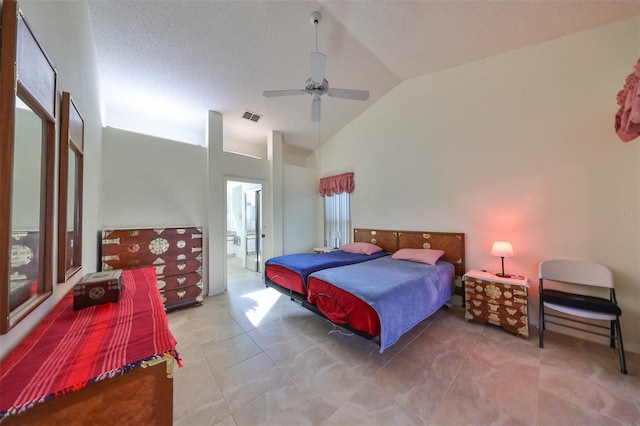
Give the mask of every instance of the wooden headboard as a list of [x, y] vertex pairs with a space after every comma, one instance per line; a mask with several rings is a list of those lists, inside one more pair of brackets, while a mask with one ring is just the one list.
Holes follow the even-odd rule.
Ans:
[[383, 230], [361, 229], [356, 228], [354, 231], [354, 242], [365, 242], [374, 244], [382, 248], [385, 252], [393, 253], [398, 250], [398, 242], [397, 231]]
[[453, 263], [455, 267], [456, 276], [461, 277], [465, 272], [465, 233], [421, 231], [404, 231], [382, 230], [364, 229], [354, 228], [354, 242], [367, 242], [378, 245], [385, 251], [392, 253], [402, 248], [423, 248], [444, 250], [445, 252], [441, 259]]

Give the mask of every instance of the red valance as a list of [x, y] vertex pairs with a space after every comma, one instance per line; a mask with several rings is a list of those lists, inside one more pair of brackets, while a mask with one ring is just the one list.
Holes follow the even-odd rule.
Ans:
[[319, 192], [321, 196], [331, 196], [345, 192], [350, 193], [354, 192], [354, 173], [352, 172], [321, 178], [319, 185]]

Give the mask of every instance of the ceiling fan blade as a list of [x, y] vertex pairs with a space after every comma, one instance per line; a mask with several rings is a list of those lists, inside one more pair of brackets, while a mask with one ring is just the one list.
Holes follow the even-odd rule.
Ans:
[[369, 97], [369, 91], [357, 90], [346, 89], [328, 88], [327, 95], [334, 97], [350, 99], [357, 100], [367, 100]]
[[320, 121], [321, 111], [321, 101], [319, 97], [315, 97], [312, 102], [311, 115], [311, 121], [314, 122], [318, 122]]
[[327, 56], [319, 52], [311, 52], [311, 77], [312, 81], [318, 84], [322, 84], [324, 78]]
[[268, 97], [289, 96], [294, 95], [299, 95], [306, 94], [306, 92], [302, 89], [294, 89], [290, 90], [279, 90], [265, 91], [263, 92], [263, 96]]

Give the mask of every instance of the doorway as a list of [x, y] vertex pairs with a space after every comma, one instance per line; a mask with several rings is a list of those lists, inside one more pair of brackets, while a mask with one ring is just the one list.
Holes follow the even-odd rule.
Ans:
[[263, 202], [263, 187], [262, 183], [227, 180], [227, 243], [226, 247], [227, 259], [227, 287], [250, 276], [254, 277], [262, 272], [262, 256]]

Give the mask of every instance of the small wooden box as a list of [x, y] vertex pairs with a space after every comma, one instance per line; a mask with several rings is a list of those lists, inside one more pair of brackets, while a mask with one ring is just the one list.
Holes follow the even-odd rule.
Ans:
[[122, 274], [122, 269], [92, 273], [84, 276], [74, 287], [74, 298], [73, 309], [78, 310], [95, 305], [119, 301], [123, 287]]
[[522, 277], [502, 278], [487, 272], [471, 270], [464, 275], [465, 305], [465, 319], [483, 323], [487, 323], [499, 326], [516, 335], [528, 339], [529, 334], [528, 325], [528, 279]]

